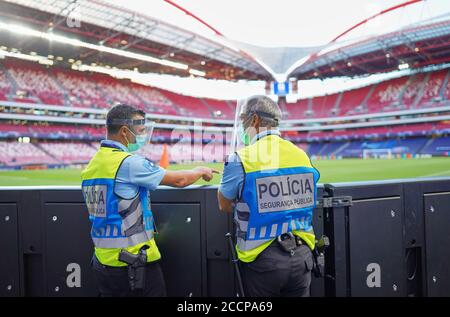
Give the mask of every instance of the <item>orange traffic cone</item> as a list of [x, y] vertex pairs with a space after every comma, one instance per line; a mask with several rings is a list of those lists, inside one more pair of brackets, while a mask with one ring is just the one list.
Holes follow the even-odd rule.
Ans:
[[159, 164], [159, 166], [165, 169], [167, 169], [169, 166], [170, 165], [169, 160], [169, 156], [167, 146], [167, 144], [164, 144], [163, 146], [163, 150]]

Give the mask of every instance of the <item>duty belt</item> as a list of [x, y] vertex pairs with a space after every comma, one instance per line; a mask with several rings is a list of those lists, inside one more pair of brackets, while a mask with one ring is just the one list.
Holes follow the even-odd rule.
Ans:
[[270, 246], [275, 246], [279, 247], [284, 251], [288, 253], [292, 256], [295, 254], [295, 250], [298, 246], [303, 245], [305, 244], [303, 240], [299, 237], [294, 235], [292, 232], [288, 232], [278, 236], [271, 244]]

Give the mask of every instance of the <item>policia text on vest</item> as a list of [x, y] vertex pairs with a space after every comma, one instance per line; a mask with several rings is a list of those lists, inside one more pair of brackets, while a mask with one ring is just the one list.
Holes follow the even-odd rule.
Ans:
[[256, 180], [256, 184], [258, 199], [258, 210], [260, 213], [271, 212], [276, 212], [282, 210], [292, 210], [302, 208], [310, 207], [314, 205], [314, 193], [313, 189], [314, 183], [313, 173], [308, 173], [306, 174], [296, 174], [284, 176], [267, 177], [261, 178]]
[[[212, 170], [208, 168], [199, 168], [189, 171], [167, 171], [161, 169], [142, 157], [133, 155], [121, 143], [109, 140], [103, 140], [99, 149], [82, 173], [82, 190], [91, 223], [91, 237], [95, 247], [92, 263], [94, 272], [101, 295], [106, 296], [166, 296], [166, 290], [165, 283], [159, 261], [161, 256], [154, 238], [155, 225], [150, 200], [150, 190], [156, 189], [159, 184], [175, 186], [180, 183], [178, 179], [183, 179], [181, 187], [189, 185], [201, 177], [209, 181], [212, 177]], [[125, 197], [122, 191], [117, 192], [118, 184], [132, 193]], [[120, 173], [125, 165], [127, 173]], [[120, 184], [118, 180], [118, 174], [128, 177], [120, 176]], [[140, 177], [144, 181], [135, 181]], [[129, 177], [133, 172], [135, 176]]]
[[[236, 250], [242, 272], [242, 277], [246, 296], [308, 296], [313, 266], [313, 256], [311, 251], [315, 244], [315, 237], [312, 225], [312, 214], [316, 204], [318, 172], [312, 165], [305, 152], [290, 142], [281, 138], [278, 132], [269, 131], [255, 138], [256, 142], [241, 149], [236, 152], [244, 174], [242, 178], [242, 188], [236, 200], [233, 215], [236, 228]], [[227, 171], [225, 166], [224, 177]]]
[[[158, 295], [165, 295], [165, 286], [158, 267], [145, 267], [147, 262], [153, 262], [159, 259], [160, 255], [153, 237], [154, 227], [152, 213], [150, 209], [149, 190], [144, 187], [139, 187], [135, 197], [127, 199], [116, 194], [115, 189], [115, 181], [118, 171], [124, 160], [131, 156], [131, 154], [121, 150], [121, 147], [113, 144], [103, 144], [82, 173], [82, 189], [92, 226], [91, 231], [91, 236], [95, 246], [95, 254], [93, 258], [93, 267], [101, 295], [112, 296], [122, 294], [127, 294], [128, 290], [136, 295], [145, 290], [146, 276], [158, 280], [160, 285]], [[122, 272], [122, 282], [116, 281], [122, 290], [118, 294], [104, 286], [113, 283], [114, 273]], [[131, 256], [138, 253], [140, 261], [129, 263], [123, 261], [123, 251]]]

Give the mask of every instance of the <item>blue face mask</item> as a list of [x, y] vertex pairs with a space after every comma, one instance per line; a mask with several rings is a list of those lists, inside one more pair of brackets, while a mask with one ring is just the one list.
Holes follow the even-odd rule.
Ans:
[[135, 136], [136, 142], [137, 143], [130, 143], [128, 142], [127, 148], [129, 152], [134, 152], [146, 145], [147, 141], [147, 134], [137, 135], [132, 131], [129, 129], [130, 132]]

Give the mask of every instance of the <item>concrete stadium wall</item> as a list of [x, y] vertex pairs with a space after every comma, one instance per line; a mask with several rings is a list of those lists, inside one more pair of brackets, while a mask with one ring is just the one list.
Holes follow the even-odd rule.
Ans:
[[[326, 254], [326, 278], [313, 278], [312, 296], [450, 296], [450, 233], [450, 178], [426, 180], [336, 184], [327, 184], [319, 187], [319, 197], [353, 196], [353, 206], [317, 208], [314, 214], [314, 224], [317, 237], [324, 233], [330, 237], [331, 245]], [[90, 267], [93, 246], [89, 236], [90, 226], [80, 187], [0, 187], [0, 296], [98, 296]], [[162, 257], [162, 265], [170, 296], [235, 296], [237, 290], [225, 234], [233, 230], [231, 215], [218, 212], [215, 186], [193, 186], [186, 189], [160, 188], [152, 194], [152, 205], [159, 234], [156, 238]]]

